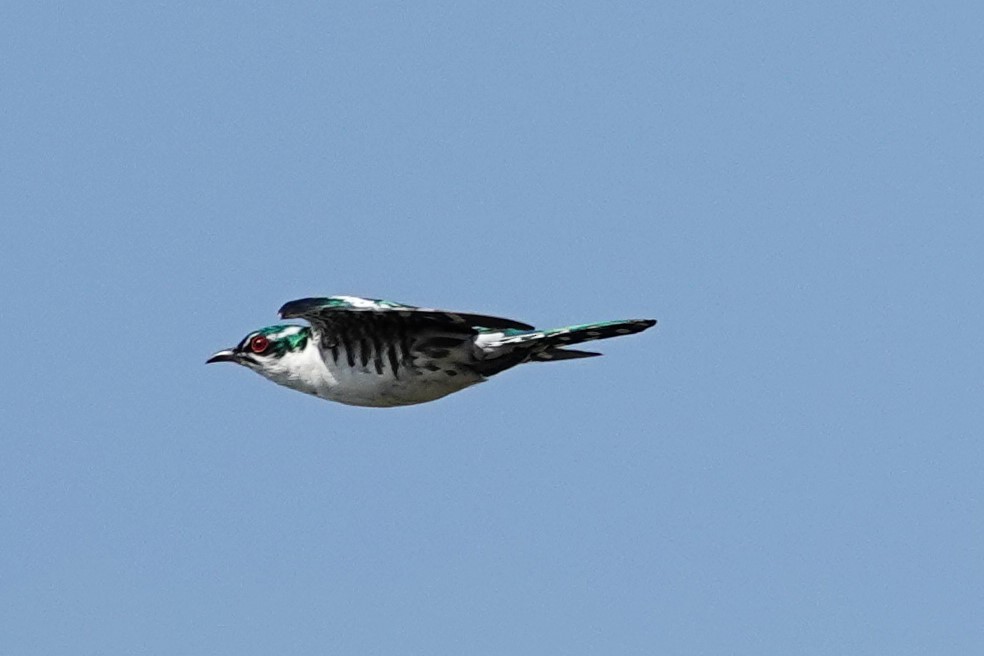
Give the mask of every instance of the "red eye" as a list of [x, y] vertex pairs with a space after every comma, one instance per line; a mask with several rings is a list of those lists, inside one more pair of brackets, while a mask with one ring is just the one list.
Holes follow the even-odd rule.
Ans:
[[269, 341], [264, 335], [256, 335], [250, 342], [249, 347], [254, 353], [261, 354], [266, 351], [269, 346]]

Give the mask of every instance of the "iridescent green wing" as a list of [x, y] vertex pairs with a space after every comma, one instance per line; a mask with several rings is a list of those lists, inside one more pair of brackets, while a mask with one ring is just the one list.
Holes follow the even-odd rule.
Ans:
[[285, 304], [280, 311], [281, 317], [305, 319], [310, 323], [313, 335], [326, 362], [347, 363], [349, 367], [373, 368], [381, 375], [388, 366], [395, 376], [405, 368], [419, 368], [421, 362], [447, 358], [454, 351], [471, 352], [470, 344], [482, 328], [529, 330], [527, 324], [503, 318], [417, 307], [383, 300], [344, 296], [299, 299]]
[[327, 329], [340, 323], [344, 324], [365, 319], [372, 323], [393, 321], [399, 323], [473, 331], [480, 328], [503, 330], [508, 329], [529, 330], [534, 327], [524, 323], [504, 318], [477, 314], [453, 312], [431, 308], [417, 307], [379, 299], [372, 299], [350, 296], [334, 296], [330, 297], [298, 299], [287, 303], [279, 310], [283, 319], [297, 318], [306, 319], [315, 326]]

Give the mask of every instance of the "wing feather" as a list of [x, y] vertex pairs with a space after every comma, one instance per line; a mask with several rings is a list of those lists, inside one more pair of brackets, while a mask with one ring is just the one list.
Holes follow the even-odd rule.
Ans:
[[515, 320], [480, 314], [453, 312], [431, 308], [425, 308], [407, 305], [379, 299], [371, 299], [349, 296], [334, 296], [317, 298], [304, 298], [288, 302], [280, 308], [280, 316], [284, 319], [298, 318], [305, 319], [315, 325], [329, 326], [339, 321], [346, 323], [348, 318], [355, 319], [366, 312], [377, 319], [398, 318], [433, 325], [439, 325], [459, 330], [481, 328], [502, 330], [507, 329], [532, 330], [532, 326]]

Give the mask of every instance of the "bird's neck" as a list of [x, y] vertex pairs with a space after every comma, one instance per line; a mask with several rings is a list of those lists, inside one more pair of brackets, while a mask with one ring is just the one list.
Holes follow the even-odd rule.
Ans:
[[308, 339], [302, 348], [285, 353], [280, 359], [260, 373], [272, 381], [299, 391], [317, 395], [318, 391], [331, 384], [332, 380], [322, 357], [316, 339]]

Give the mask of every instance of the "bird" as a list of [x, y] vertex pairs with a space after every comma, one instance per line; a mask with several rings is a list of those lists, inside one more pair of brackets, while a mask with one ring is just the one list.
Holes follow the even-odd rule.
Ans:
[[492, 316], [424, 308], [385, 300], [343, 295], [292, 300], [279, 309], [281, 320], [304, 319], [311, 325], [278, 324], [250, 332], [234, 347], [214, 353], [205, 363], [229, 362], [241, 365], [280, 385], [330, 401], [362, 407], [397, 407], [431, 402], [481, 382], [505, 370], [526, 362], [549, 362], [594, 357], [602, 354], [568, 348], [582, 342], [638, 333], [657, 324], [653, 319], [619, 320], [539, 330], [523, 322]]

